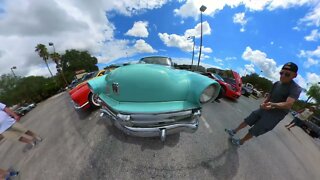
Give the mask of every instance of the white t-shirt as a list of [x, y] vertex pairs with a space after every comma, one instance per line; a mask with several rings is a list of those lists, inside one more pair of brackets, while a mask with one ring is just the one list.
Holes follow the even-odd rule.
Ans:
[[6, 106], [6, 105], [0, 102], [0, 134], [1, 134], [9, 128], [16, 122], [15, 119], [14, 119], [5, 112], [4, 110]]
[[296, 117], [302, 120], [308, 120], [309, 117], [313, 115], [313, 113], [314, 112], [310, 111], [307, 107], [303, 112], [298, 114]]

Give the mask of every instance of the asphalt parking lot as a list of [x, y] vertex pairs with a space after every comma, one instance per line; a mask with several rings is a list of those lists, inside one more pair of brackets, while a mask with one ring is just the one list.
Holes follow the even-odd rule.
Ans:
[[[87, 112], [78, 112], [73, 109], [68, 94], [64, 92], [40, 103], [37, 107], [22, 118], [21, 122], [45, 138], [41, 144], [33, 149], [27, 151], [27, 146], [16, 142], [4, 141], [0, 142], [0, 167], [5, 168], [14, 167], [22, 172], [20, 179], [27, 180], [53, 180], [60, 179], [64, 180], [77, 179], [192, 179], [244, 179], [248, 180], [291, 179], [315, 180], [320, 178], [320, 158], [319, 154], [320, 148], [319, 140], [312, 139], [299, 128], [293, 128], [291, 132], [282, 127], [292, 119], [290, 115], [271, 132], [258, 138], [256, 138], [239, 148], [232, 146], [229, 141], [224, 129], [237, 126], [242, 120], [247, 115], [258, 106], [261, 101], [251, 98], [242, 97], [236, 102], [222, 99], [220, 103], [211, 103], [204, 106], [203, 113], [198, 131], [193, 134], [181, 133], [167, 137], [166, 143], [162, 143], [158, 138], [140, 138], [127, 136], [112, 126], [110, 122], [99, 118], [99, 111]], [[244, 135], [246, 130], [239, 134]]]

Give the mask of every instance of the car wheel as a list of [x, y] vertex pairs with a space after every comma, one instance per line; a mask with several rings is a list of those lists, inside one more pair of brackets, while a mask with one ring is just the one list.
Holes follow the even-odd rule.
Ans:
[[89, 103], [91, 107], [100, 107], [100, 104], [98, 99], [98, 95], [96, 94], [90, 93], [89, 96]]
[[219, 94], [216, 99], [217, 100], [221, 99], [225, 94], [225, 91], [223, 87], [221, 87], [220, 90]]

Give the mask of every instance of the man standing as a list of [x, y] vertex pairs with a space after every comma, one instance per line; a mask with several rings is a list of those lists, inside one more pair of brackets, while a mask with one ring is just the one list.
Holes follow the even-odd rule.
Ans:
[[[260, 108], [254, 111], [235, 129], [224, 129], [231, 137], [231, 142], [236, 145], [239, 146], [243, 144], [254, 136], [256, 137], [261, 135], [271, 130], [286, 116], [293, 104], [299, 97], [301, 90], [300, 86], [296, 84], [293, 80], [297, 75], [298, 67], [295, 63], [290, 62], [285, 64], [282, 68], [280, 72], [280, 81], [274, 83], [271, 92], [260, 106]], [[238, 131], [244, 128], [249, 125], [251, 127], [248, 132], [243, 138], [239, 139], [233, 137]]]
[[6, 105], [0, 102], [0, 139], [5, 138], [15, 140], [17, 140], [21, 142], [29, 144], [33, 147], [36, 145], [36, 142], [41, 142], [42, 138], [31, 131], [27, 129], [21, 124], [16, 121], [20, 121], [20, 117], [14, 112], [10, 109], [6, 107]]
[[311, 118], [313, 114], [316, 109], [316, 107], [315, 106], [311, 106], [311, 107], [303, 109], [304, 110], [298, 111], [298, 113], [295, 117], [290, 123], [290, 124], [284, 126], [290, 131], [291, 128], [297, 125], [299, 126], [303, 125], [303, 121], [306, 121], [310, 119], [310, 116]]

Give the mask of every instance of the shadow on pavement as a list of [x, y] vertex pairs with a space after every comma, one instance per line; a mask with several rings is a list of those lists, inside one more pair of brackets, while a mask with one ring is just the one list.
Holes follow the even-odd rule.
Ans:
[[224, 150], [221, 154], [211, 159], [201, 162], [201, 166], [206, 169], [217, 179], [232, 179], [236, 175], [239, 168], [239, 159], [238, 150], [237, 152], [238, 147], [233, 146], [229, 140], [228, 147], [228, 148]]
[[83, 109], [75, 110], [75, 111], [78, 116], [80, 120], [84, 120], [89, 118], [88, 117], [92, 114], [94, 110], [90, 108], [86, 109], [82, 110]]
[[122, 142], [127, 143], [139, 145], [141, 146], [141, 150], [144, 151], [145, 149], [160, 150], [164, 148], [164, 146], [167, 146], [172, 147], [176, 146], [179, 141], [180, 137], [180, 133], [175, 134], [167, 136], [165, 142], [161, 142], [160, 137], [145, 138], [141, 137], [130, 136], [126, 134], [120, 130], [112, 124], [111, 120], [105, 119], [101, 119], [97, 122], [100, 126], [101, 124], [105, 126], [107, 130], [107, 132], [106, 130], [107, 136], [111, 136]]

